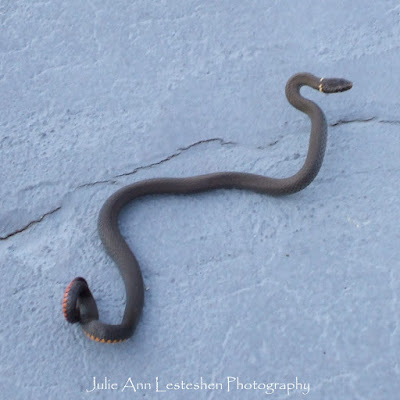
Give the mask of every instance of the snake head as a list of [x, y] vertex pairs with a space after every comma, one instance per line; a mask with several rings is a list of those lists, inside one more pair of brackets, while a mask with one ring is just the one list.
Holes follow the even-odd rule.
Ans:
[[352, 88], [352, 82], [341, 78], [321, 78], [320, 80], [319, 87], [319, 91], [320, 91], [324, 93], [334, 93], [343, 92], [348, 90]]

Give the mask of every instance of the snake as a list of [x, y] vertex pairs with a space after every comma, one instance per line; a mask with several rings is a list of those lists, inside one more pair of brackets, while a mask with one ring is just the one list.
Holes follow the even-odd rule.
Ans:
[[155, 178], [143, 180], [126, 186], [118, 190], [107, 199], [101, 208], [98, 219], [98, 233], [107, 252], [117, 266], [124, 283], [126, 294], [124, 315], [120, 324], [107, 324], [100, 321], [97, 305], [86, 280], [81, 277], [74, 278], [65, 291], [63, 299], [63, 313], [67, 321], [71, 323], [79, 322], [85, 335], [95, 341], [105, 343], [120, 343], [132, 336], [140, 318], [144, 303], [144, 283], [139, 263], [120, 232], [118, 221], [121, 210], [129, 203], [136, 199], [152, 195], [186, 195], [220, 189], [236, 189], [277, 196], [287, 195], [300, 191], [309, 185], [317, 175], [323, 162], [327, 141], [327, 124], [325, 115], [316, 103], [301, 95], [300, 90], [304, 85], [324, 93], [336, 93], [352, 89], [352, 82], [341, 78], [320, 78], [308, 73], [296, 73], [287, 82], [285, 91], [288, 102], [295, 108], [307, 115], [311, 122], [311, 128], [306, 158], [300, 170], [292, 176], [284, 178], [277, 178], [242, 172], [219, 172], [181, 178]]

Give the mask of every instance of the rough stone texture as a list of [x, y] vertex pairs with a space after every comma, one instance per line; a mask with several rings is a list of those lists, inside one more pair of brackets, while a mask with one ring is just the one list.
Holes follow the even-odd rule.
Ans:
[[[399, 57], [400, 9], [398, 1], [265, 1], [123, 0], [47, 1], [5, 0], [0, 3], [0, 175], [1, 179], [0, 244], [1, 281], [0, 376], [3, 399], [149, 398], [182, 399], [264, 399], [264, 390], [226, 391], [227, 376], [239, 377], [242, 382], [292, 382], [297, 377], [311, 386], [308, 396], [293, 391], [289, 398], [326, 399], [397, 399], [400, 391], [399, 366], [399, 185], [400, 175]], [[73, 277], [83, 275], [90, 283], [104, 321], [117, 323], [122, 315], [124, 303], [123, 285], [117, 270], [103, 250], [96, 229], [97, 214], [104, 200], [120, 186], [143, 179], [164, 176], [186, 176], [224, 170], [245, 171], [281, 177], [294, 173], [304, 161], [310, 121], [286, 102], [284, 88], [287, 78], [300, 71], [352, 79], [355, 87], [348, 93], [328, 96], [309, 90], [303, 92], [321, 105], [330, 123], [327, 155], [320, 173], [309, 189], [287, 198], [274, 198], [240, 191], [221, 191], [187, 197], [169, 196], [143, 199], [128, 207], [121, 217], [121, 228], [141, 264], [147, 289], [143, 316], [134, 337], [121, 345], [102, 345], [88, 340], [77, 326], [67, 325], [61, 313], [62, 292]], [[175, 390], [158, 395], [153, 388], [156, 375], [163, 386], [168, 382], [224, 382], [223, 391]], [[102, 390], [88, 395], [94, 376], [124, 385], [130, 376], [133, 382], [152, 382], [153, 389], [142, 392]], [[286, 391], [277, 390], [271, 398], [288, 399]]]

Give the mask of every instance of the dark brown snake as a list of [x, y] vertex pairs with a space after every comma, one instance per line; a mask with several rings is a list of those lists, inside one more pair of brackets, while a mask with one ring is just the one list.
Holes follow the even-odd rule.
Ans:
[[84, 333], [91, 339], [105, 343], [116, 343], [128, 339], [133, 333], [142, 311], [144, 300], [144, 286], [140, 267], [134, 255], [121, 235], [118, 224], [118, 217], [122, 208], [136, 198], [158, 194], [189, 194], [219, 189], [243, 189], [274, 196], [291, 194], [300, 191], [310, 184], [319, 172], [325, 152], [327, 137], [327, 124], [324, 114], [318, 105], [300, 95], [300, 88], [305, 85], [325, 93], [334, 93], [349, 90], [353, 84], [347, 80], [334, 78], [326, 79], [316, 77], [308, 73], [298, 73], [289, 79], [286, 86], [286, 96], [291, 105], [309, 116], [312, 124], [308, 150], [305, 162], [299, 171], [291, 177], [279, 179], [248, 173], [230, 172], [214, 173], [184, 178], [160, 178], [144, 180], [124, 187], [112, 195], [104, 204], [100, 212], [98, 222], [98, 230], [105, 248], [118, 267], [124, 282], [126, 291], [126, 302], [124, 315], [121, 324], [114, 325], [102, 323], [99, 319], [96, 303], [90, 291], [86, 280], [80, 277], [74, 279], [67, 288], [64, 295], [63, 310], [66, 320], [72, 323], [80, 322]]

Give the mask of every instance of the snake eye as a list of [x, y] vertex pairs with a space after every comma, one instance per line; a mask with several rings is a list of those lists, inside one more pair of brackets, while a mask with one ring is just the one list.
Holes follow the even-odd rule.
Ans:
[[66, 320], [71, 323], [75, 323], [80, 321], [80, 311], [78, 305], [78, 301], [80, 294], [88, 290], [88, 285], [85, 279], [80, 277], [77, 277], [70, 283], [64, 293], [63, 304], [63, 313]]

